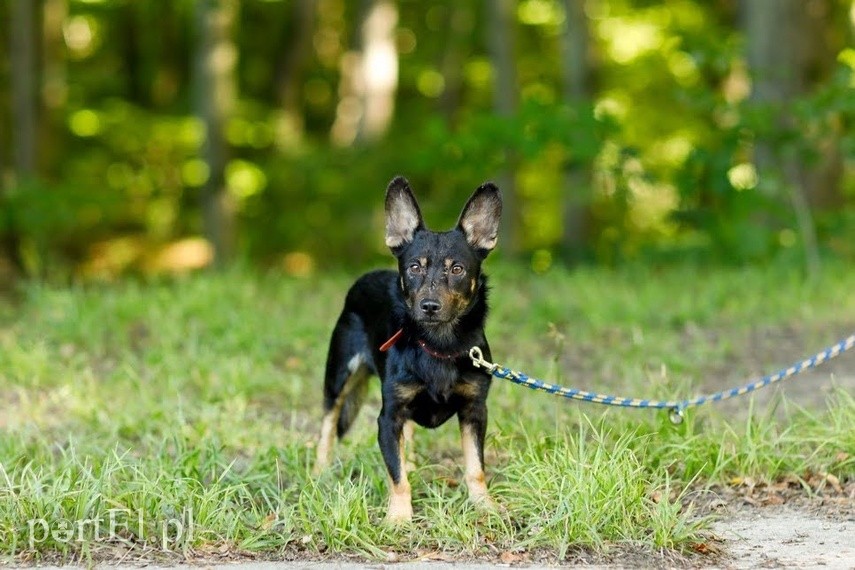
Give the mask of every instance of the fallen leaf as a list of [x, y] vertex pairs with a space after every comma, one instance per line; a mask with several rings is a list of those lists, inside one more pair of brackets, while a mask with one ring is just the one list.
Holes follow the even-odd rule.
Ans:
[[760, 502], [753, 498], [748, 496], [743, 496], [743, 501], [750, 505], [755, 507], [760, 506]]
[[271, 512], [266, 516], [262, 522], [261, 527], [262, 530], [268, 530], [273, 527], [277, 519], [276, 513]]
[[523, 560], [522, 556], [510, 551], [503, 551], [500, 555], [500, 559], [502, 563], [508, 564], [512, 564], [521, 562]]
[[781, 505], [785, 502], [784, 498], [777, 494], [771, 494], [766, 496], [762, 500], [762, 504], [767, 506], [772, 505]]
[[801, 487], [801, 480], [796, 476], [792, 474], [788, 474], [781, 479], [781, 483], [785, 484], [791, 487], [797, 487], [795, 488]]
[[825, 477], [826, 482], [831, 485], [834, 490], [839, 493], [843, 493], [843, 489], [838, 478], [834, 474], [828, 473]]
[[455, 560], [452, 556], [447, 553], [440, 551], [417, 551], [419, 561], [440, 561], [449, 562]]
[[437, 476], [434, 480], [438, 482], [446, 485], [451, 488], [455, 488], [459, 486], [460, 482], [456, 479], [451, 477], [445, 476]]
[[756, 486], [756, 482], [753, 478], [749, 477], [735, 477], [731, 478], [729, 482], [731, 486], [739, 487], [743, 487], [753, 488]]

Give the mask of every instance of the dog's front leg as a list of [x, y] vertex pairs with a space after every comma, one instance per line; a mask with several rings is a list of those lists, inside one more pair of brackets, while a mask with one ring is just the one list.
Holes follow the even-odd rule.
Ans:
[[378, 419], [378, 441], [387, 469], [390, 485], [390, 494], [386, 520], [391, 523], [400, 523], [410, 521], [412, 517], [411, 488], [407, 478], [406, 466], [403, 454], [403, 439], [404, 419], [384, 410]]
[[471, 500], [477, 504], [489, 507], [495, 506], [489, 495], [486, 485], [484, 467], [484, 447], [487, 419], [487, 411], [486, 406], [473, 404], [460, 411], [459, 418], [461, 433], [461, 439], [464, 461], [464, 480], [467, 486]]

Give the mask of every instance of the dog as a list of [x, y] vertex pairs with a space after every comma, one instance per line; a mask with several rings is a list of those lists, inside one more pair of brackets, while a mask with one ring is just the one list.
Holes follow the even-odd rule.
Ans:
[[480, 505], [494, 506], [486, 487], [484, 469], [484, 444], [487, 420], [487, 397], [491, 382], [490, 374], [475, 367], [467, 355], [470, 347], [478, 346], [489, 361], [492, 355], [483, 329], [487, 312], [487, 279], [480, 269], [483, 261], [496, 245], [502, 208], [501, 192], [493, 183], [485, 183], [469, 197], [453, 230], [437, 233], [426, 228], [419, 207], [406, 179], [397, 176], [389, 183], [385, 196], [385, 242], [397, 260], [398, 270], [377, 270], [361, 276], [351, 287], [331, 336], [325, 372], [323, 421], [317, 449], [316, 473], [328, 465], [335, 440], [345, 435], [357, 415], [369, 376], [378, 375], [381, 381], [382, 405], [378, 419], [378, 443], [387, 469], [390, 491], [386, 520], [394, 524], [411, 520], [413, 511], [403, 446], [411, 440], [413, 423], [435, 429], [456, 414], [459, 421], [464, 462], [464, 478], [471, 500]]

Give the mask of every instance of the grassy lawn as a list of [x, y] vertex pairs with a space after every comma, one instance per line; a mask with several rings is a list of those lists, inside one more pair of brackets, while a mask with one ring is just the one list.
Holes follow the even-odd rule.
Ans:
[[[300, 279], [235, 272], [170, 280], [61, 288], [32, 284], [23, 286], [17, 299], [0, 301], [0, 554], [19, 560], [110, 558], [168, 551], [185, 555], [254, 553], [282, 557], [356, 555], [384, 560], [422, 557], [558, 558], [630, 548], [645, 552], [692, 552], [711, 521], [692, 503], [702, 489], [743, 479], [807, 481], [811, 473], [830, 474], [843, 482], [855, 480], [855, 401], [850, 390], [830, 392], [821, 407], [801, 408], [795, 400], [773, 412], [742, 398], [736, 416], [711, 407], [693, 411], [680, 427], [672, 426], [663, 412], [610, 409], [570, 402], [497, 381], [491, 393], [487, 459], [489, 484], [502, 510], [482, 513], [465, 501], [456, 421], [432, 432], [417, 430], [413, 484], [415, 521], [404, 529], [383, 526], [387, 481], [376, 442], [377, 382], [351, 435], [337, 448], [335, 465], [319, 479], [310, 475], [327, 339], [352, 276], [339, 275]], [[575, 387], [639, 397], [674, 398], [744, 382], [747, 377], [778, 369], [855, 331], [855, 271], [832, 265], [812, 284], [783, 270], [693, 268], [555, 271], [540, 277], [510, 266], [490, 263], [493, 311], [487, 328], [496, 360], [537, 377]]]

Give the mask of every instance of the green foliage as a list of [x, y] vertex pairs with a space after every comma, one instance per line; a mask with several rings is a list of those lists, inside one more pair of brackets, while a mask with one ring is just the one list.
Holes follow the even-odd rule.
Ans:
[[[571, 100], [563, 91], [561, 39], [566, 15], [558, 0], [518, 1], [514, 34], [520, 105], [511, 116], [497, 116], [492, 109], [492, 80], [497, 71], [485, 44], [484, 4], [470, 1], [397, 2], [399, 77], [393, 121], [381, 140], [339, 146], [330, 142], [330, 129], [343, 107], [341, 66], [358, 43], [360, 10], [343, 0], [319, 2], [308, 48], [298, 51], [299, 2], [241, 2], [233, 37], [237, 60], [233, 113], [223, 127], [229, 152], [225, 183], [242, 257], [276, 265], [292, 253], [318, 267], [365, 263], [379, 259], [382, 189], [394, 174], [410, 176], [431, 220], [450, 226], [462, 199], [473, 187], [507, 169], [515, 174], [517, 206], [509, 220], [519, 224], [520, 248], [544, 266], [566, 247], [564, 210], [569, 200], [583, 207], [585, 258], [609, 264], [690, 256], [735, 263], [799, 258], [804, 239], [796, 220], [787, 170], [839, 161], [829, 189], [830, 203], [813, 208], [820, 246], [829, 254], [850, 258], [855, 179], [849, 158], [855, 151], [855, 111], [851, 95], [855, 60], [845, 26], [848, 2], [830, 2], [826, 34], [838, 62], [821, 61], [803, 95], [780, 104], [758, 105], [749, 98], [752, 78], [745, 61], [746, 43], [732, 3], [687, 1], [665, 3], [606, 0], [586, 4], [591, 71], [589, 96]], [[149, 269], [149, 258], [176, 240], [204, 235], [201, 187], [212, 176], [201, 152], [207, 135], [195, 115], [203, 95], [191, 89], [196, 34], [193, 2], [143, 4], [113, 1], [71, 3], [60, 28], [51, 31], [62, 48], [44, 55], [57, 75], [46, 79], [38, 179], [13, 181], [0, 194], [0, 234], [33, 274], [51, 274], [72, 268], [88, 275], [106, 266], [114, 273]], [[767, 169], [757, 157], [762, 146], [775, 158]], [[2, 54], [0, 73], [9, 78], [9, 53]], [[12, 95], [3, 89], [0, 100], [10, 102]]]
[[[760, 144], [768, 145], [778, 165], [815, 165], [830, 158], [821, 156], [822, 151], [846, 153], [852, 142], [851, 124], [855, 121], [855, 111], [851, 99], [852, 66], [839, 65], [834, 71], [832, 79], [815, 92], [786, 106], [779, 104], [760, 104], [746, 101], [736, 105], [714, 100], [695, 108], [696, 116], [706, 117], [713, 129], [706, 145], [693, 151], [677, 172], [677, 184], [681, 197], [681, 207], [674, 215], [676, 221], [705, 237], [702, 247], [711, 249], [718, 259], [739, 261], [760, 260], [792, 247], [804, 237], [796, 235], [796, 217], [785, 175], [773, 169], [758, 172], [750, 158]], [[836, 245], [835, 233], [820, 223], [820, 240], [833, 250], [843, 253]], [[844, 212], [831, 217], [841, 221], [849, 215]], [[792, 112], [790, 120], [782, 120], [783, 113]], [[842, 192], [853, 182], [846, 177]]]

